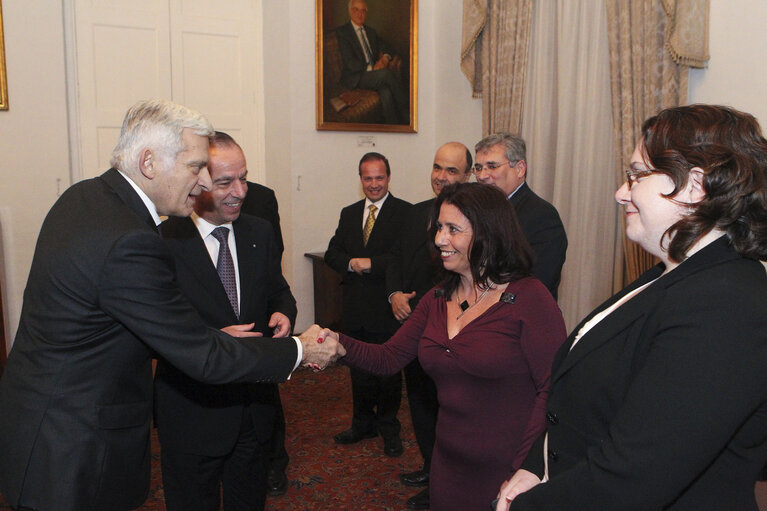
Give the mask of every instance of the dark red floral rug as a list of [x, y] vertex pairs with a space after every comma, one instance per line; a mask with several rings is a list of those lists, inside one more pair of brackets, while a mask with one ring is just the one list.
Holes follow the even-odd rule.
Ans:
[[[419, 490], [402, 486], [398, 477], [401, 472], [419, 469], [422, 461], [413, 434], [407, 402], [404, 396], [399, 414], [405, 451], [400, 458], [389, 458], [383, 454], [383, 443], [381, 438], [368, 439], [352, 446], [338, 446], [333, 441], [331, 436], [349, 427], [351, 419], [351, 395], [349, 373], [345, 366], [334, 366], [319, 374], [299, 369], [288, 382], [281, 385], [281, 393], [288, 426], [286, 445], [291, 461], [288, 469], [289, 489], [285, 495], [267, 499], [266, 511], [316, 511], [320, 510], [401, 511], [407, 509], [405, 501]], [[152, 486], [146, 504], [139, 509], [143, 511], [164, 511], [162, 483], [159, 466], [159, 447], [153, 433]], [[0, 511], [6, 511], [10, 509], [0, 497]]]

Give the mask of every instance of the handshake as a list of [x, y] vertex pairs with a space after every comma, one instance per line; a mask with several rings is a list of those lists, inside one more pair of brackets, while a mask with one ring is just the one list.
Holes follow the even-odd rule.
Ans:
[[318, 371], [323, 370], [331, 363], [346, 355], [345, 349], [339, 342], [338, 334], [328, 329], [324, 329], [315, 324], [298, 336], [303, 348], [303, 357], [300, 365]]

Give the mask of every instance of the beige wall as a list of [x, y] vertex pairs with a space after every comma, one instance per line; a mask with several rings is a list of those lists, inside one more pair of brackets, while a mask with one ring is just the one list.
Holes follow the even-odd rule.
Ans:
[[767, 131], [767, 68], [764, 64], [767, 47], [767, 4], [764, 0], [711, 0], [710, 11], [710, 61], [707, 69], [693, 70], [690, 76], [689, 101], [694, 102], [725, 104], [749, 112], [756, 116], [762, 126], [763, 131]]
[[[297, 299], [299, 312], [297, 327], [301, 330], [313, 321], [313, 299], [311, 265], [303, 253], [324, 251], [335, 230], [341, 208], [362, 198], [357, 173], [357, 163], [364, 152], [375, 150], [387, 156], [392, 168], [391, 192], [413, 203], [432, 197], [428, 179], [436, 147], [447, 140], [459, 140], [471, 146], [481, 137], [481, 101], [471, 99], [471, 91], [458, 66], [460, 51], [461, 0], [419, 0], [419, 63], [418, 134], [319, 132], [315, 130], [315, 65], [314, 2], [306, 0], [268, 1], [264, 3], [264, 35], [265, 83], [267, 139], [266, 144], [267, 184], [277, 189], [283, 226], [289, 227], [283, 267]], [[358, 135], [373, 135], [376, 144], [374, 148], [357, 147]]]
[[16, 332], [21, 306], [21, 300], [38, 232], [44, 216], [57, 197], [57, 191], [65, 189], [69, 184], [69, 161], [65, 68], [62, 11], [62, 2], [58, 0], [3, 0], [2, 4], [10, 110], [0, 112], [0, 244], [4, 263], [0, 269], [7, 336]]
[[[334, 230], [341, 207], [360, 198], [355, 165], [367, 148], [357, 147], [357, 134], [315, 131], [314, 0], [263, 0], [266, 139], [266, 184], [274, 188], [279, 198], [287, 247], [283, 265], [299, 304], [299, 328], [313, 321], [311, 268], [303, 253], [324, 250]], [[3, 0], [3, 9], [11, 111], [0, 113], [0, 153], [2, 157], [0, 197], [0, 219], [4, 262], [0, 271], [9, 343], [17, 328], [24, 288], [39, 228], [44, 216], [57, 197], [57, 178], [63, 190], [69, 183], [69, 158], [63, 9], [69, 9], [71, 1], [43, 0]], [[419, 132], [415, 134], [374, 134], [377, 150], [390, 157], [393, 175], [392, 192], [410, 201], [421, 201], [431, 195], [427, 177], [436, 145], [450, 138], [472, 143], [480, 136], [481, 102], [471, 99], [469, 87], [458, 69], [461, 0], [420, 0]]]

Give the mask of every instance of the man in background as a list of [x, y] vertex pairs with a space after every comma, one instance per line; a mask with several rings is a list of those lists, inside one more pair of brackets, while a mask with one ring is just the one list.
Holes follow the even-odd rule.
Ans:
[[526, 183], [527, 167], [525, 141], [520, 137], [507, 133], [497, 133], [484, 138], [475, 145], [476, 156], [475, 173], [478, 182], [494, 185], [503, 191], [514, 207], [523, 231], [535, 255], [532, 274], [546, 286], [556, 301], [558, 288], [561, 278], [561, 271], [565, 261], [567, 245], [567, 239], [564, 227], [555, 207], [534, 193]]
[[[212, 186], [208, 170], [208, 137], [214, 133], [211, 124], [201, 114], [167, 100], [141, 101], [128, 110], [111, 161], [113, 167], [101, 176], [74, 184], [55, 203], [43, 223], [28, 278], [18, 331], [0, 386], [0, 491], [14, 509], [81, 511], [134, 509], [142, 505], [148, 493], [150, 470], [150, 422], [152, 414], [152, 357], [158, 354], [191, 377], [211, 384], [244, 381], [284, 381], [301, 361], [323, 367], [338, 354], [334, 343], [316, 344], [318, 328], [309, 329], [298, 339], [238, 339], [207, 326], [177, 287], [172, 259], [157, 231], [161, 215], [189, 216], [196, 196]], [[241, 337], [257, 336], [248, 326], [234, 325], [223, 330]]]
[[384, 119], [386, 124], [409, 124], [408, 99], [398, 77], [389, 67], [394, 55], [391, 48], [377, 33], [373, 28], [365, 24], [368, 10], [365, 0], [350, 0], [349, 5], [350, 21], [336, 29], [336, 33], [343, 64], [341, 79], [342, 84], [349, 89], [357, 88], [375, 90], [380, 96]]
[[[325, 262], [343, 277], [342, 325], [344, 333], [362, 341], [379, 344], [387, 340], [399, 326], [390, 309], [385, 286], [385, 273], [391, 259], [390, 253], [404, 224], [409, 221], [411, 205], [388, 192], [391, 173], [388, 160], [379, 153], [372, 152], [364, 155], [359, 163], [358, 171], [365, 199], [344, 208], [341, 212], [338, 226], [325, 254]], [[350, 367], [353, 401], [353, 415], [351, 428], [334, 436], [337, 444], [352, 444], [379, 434], [384, 438], [384, 454], [394, 457], [400, 456], [403, 451], [397, 414], [401, 399], [401, 373], [382, 377]]]
[[[289, 461], [289, 456], [285, 446], [286, 428], [286, 423], [279, 390], [275, 388], [275, 401], [276, 413], [273, 431], [268, 452], [269, 463], [267, 475], [267, 491], [269, 496], [280, 496], [286, 493], [288, 486], [286, 471]], [[241, 207], [241, 213], [255, 216], [270, 222], [281, 257], [284, 250], [277, 199], [273, 190], [258, 183], [247, 181], [247, 193]]]
[[[212, 184], [210, 191], [203, 191], [196, 200], [192, 217], [171, 217], [160, 226], [163, 238], [174, 257], [180, 289], [209, 326], [218, 328], [231, 324], [254, 324], [254, 330], [268, 336], [288, 336], [297, 313], [295, 300], [280, 270], [281, 253], [267, 221], [240, 213], [248, 188], [246, 159], [239, 145], [228, 134], [217, 132], [211, 139], [209, 167]], [[277, 385], [272, 383], [213, 385], [196, 382], [163, 359], [159, 359], [155, 381], [157, 426], [160, 443], [165, 502], [168, 511], [218, 511], [222, 487], [224, 511], [263, 509], [265, 504], [270, 444], [279, 401]]]
[[[386, 285], [393, 315], [402, 323], [408, 318], [426, 292], [435, 285], [435, 277], [440, 268], [440, 262], [432, 260], [429, 248], [435, 241], [428, 236], [429, 220], [435, 197], [414, 205], [409, 220], [405, 225], [392, 254], [391, 262], [386, 271]], [[434, 443], [438, 407], [436, 387], [433, 381], [424, 371], [417, 359], [405, 367], [405, 377], [412, 422], [417, 442], [424, 461], [421, 469], [399, 475], [402, 483], [408, 486], [425, 488], [406, 501], [409, 509], [429, 509], [429, 472]], [[433, 192], [437, 196], [445, 185], [467, 182], [471, 175], [472, 167], [471, 153], [466, 146], [458, 142], [450, 142], [441, 146], [435, 154], [430, 179]]]

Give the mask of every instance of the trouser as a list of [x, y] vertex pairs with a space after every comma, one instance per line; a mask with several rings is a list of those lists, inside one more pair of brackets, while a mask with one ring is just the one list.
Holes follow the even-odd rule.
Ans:
[[268, 452], [269, 462], [269, 469], [277, 473], [284, 472], [289, 464], [289, 456], [285, 447], [286, 429], [286, 424], [283, 406], [282, 407], [278, 384], [273, 384], [274, 389], [275, 421], [269, 448]]
[[378, 93], [380, 98], [384, 117], [384, 122], [388, 124], [408, 124], [407, 97], [401, 84], [395, 75], [391, 70], [385, 68], [380, 70], [367, 71], [363, 73], [358, 84], [358, 88], [374, 90]]
[[[379, 376], [354, 368], [350, 368], [353, 402], [353, 410], [352, 429], [362, 432], [379, 432], [383, 438], [390, 438], [399, 435], [401, 427], [397, 415], [401, 401], [402, 385], [401, 372], [388, 376]], [[352, 331], [349, 335], [363, 341], [378, 344], [382, 343], [389, 339], [390, 333], [376, 333], [363, 330]]]
[[223, 486], [223, 510], [228, 511], [251, 511], [264, 509], [266, 497], [267, 452], [269, 437], [262, 434], [263, 426], [255, 424], [253, 413], [246, 408], [243, 412], [241, 430], [235, 445], [230, 452], [222, 456], [205, 456], [191, 453], [179, 452], [165, 448], [161, 448], [161, 464], [166, 507], [167, 511], [219, 511], [220, 493]]
[[436, 387], [432, 379], [425, 373], [417, 358], [404, 369], [409, 406], [415, 435], [418, 446], [424, 460], [423, 470], [429, 472], [435, 438], [438, 409], [437, 392]]

